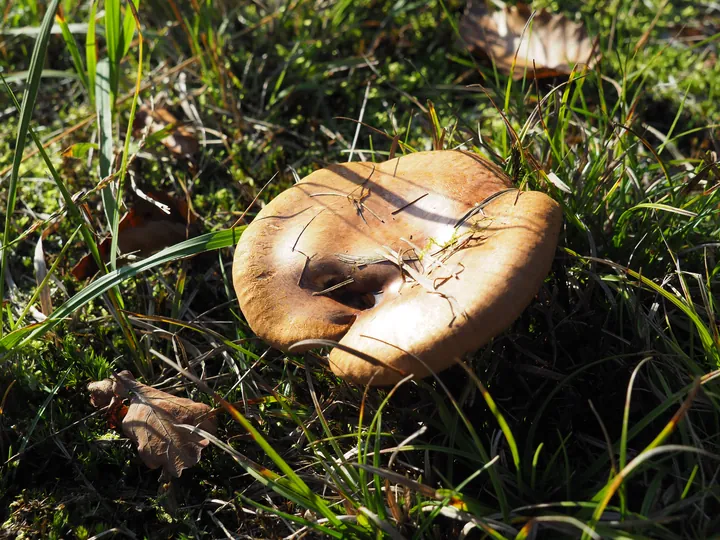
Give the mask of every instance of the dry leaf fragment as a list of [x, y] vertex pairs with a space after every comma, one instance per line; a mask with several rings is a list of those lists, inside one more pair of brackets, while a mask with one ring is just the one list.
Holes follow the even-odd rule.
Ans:
[[113, 389], [113, 385], [114, 383], [112, 379], [105, 379], [100, 381], [94, 381], [88, 384], [87, 388], [90, 393], [90, 401], [93, 406], [97, 408], [101, 408], [109, 406], [114, 396]]
[[113, 397], [110, 403], [106, 414], [108, 425], [111, 429], [115, 429], [119, 427], [127, 414], [129, 408], [123, 402], [121, 398]]
[[151, 135], [159, 133], [164, 136], [160, 141], [165, 147], [173, 153], [188, 158], [192, 157], [197, 152], [199, 147], [198, 142], [193, 132], [187, 127], [180, 123], [176, 117], [165, 108], [158, 108], [152, 109], [146, 105], [142, 105], [137, 112], [133, 126], [136, 131], [142, 130], [147, 127]]
[[[148, 192], [144, 194], [151, 202], [135, 195], [133, 205], [118, 223], [118, 245], [121, 252], [125, 254], [133, 253], [144, 258], [159, 250], [185, 240], [197, 234], [196, 218], [185, 200], [172, 197], [164, 192]], [[91, 255], [87, 253], [71, 270], [74, 277], [80, 281], [93, 275], [98, 269]], [[107, 237], [97, 246], [104, 262], [110, 259], [111, 237]]]
[[[46, 264], [42, 238], [42, 235], [36, 244], [34, 252], [33, 264], [35, 273], [36, 284], [39, 287], [47, 275], [48, 269]], [[52, 313], [53, 309], [50, 290], [46, 283], [41, 290], [39, 295], [42, 314], [47, 317]]]
[[210, 443], [207, 439], [177, 427], [177, 423], [196, 425], [213, 435], [216, 430], [216, 418], [207, 414], [211, 411], [209, 406], [163, 392], [138, 382], [128, 370], [116, 374], [113, 390], [118, 397], [129, 397], [130, 404], [122, 424], [123, 432], [137, 444], [139, 456], [149, 468], [154, 469], [161, 467], [170, 476], [179, 477], [183, 470], [196, 464], [200, 459], [202, 450]]
[[[469, 0], [465, 13], [460, 22], [460, 34], [470, 50], [487, 54], [495, 63], [499, 70], [516, 78], [522, 78], [526, 70], [529, 77], [543, 78], [570, 74], [575, 64], [586, 64], [591, 67], [598, 61], [598, 54], [583, 24], [571, 21], [561, 14], [552, 14], [543, 9], [532, 16], [532, 9], [527, 5], [522, 3], [491, 12], [483, 0]], [[516, 67], [512, 73], [512, 64], [517, 51]]]

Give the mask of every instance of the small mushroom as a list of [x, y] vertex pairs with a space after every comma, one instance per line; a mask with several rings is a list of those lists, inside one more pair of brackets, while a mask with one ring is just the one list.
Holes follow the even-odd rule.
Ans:
[[[407, 374], [423, 377], [450, 367], [466, 353], [477, 349], [510, 325], [529, 304], [550, 269], [561, 224], [560, 206], [543, 193], [513, 190], [511, 180], [501, 170], [475, 154], [461, 151], [416, 152], [378, 164], [358, 163], [337, 164], [312, 173], [267, 204], [243, 233], [234, 256], [233, 279], [240, 306], [253, 332], [278, 349], [288, 351], [293, 344], [309, 339], [326, 339], [340, 342], [328, 357], [333, 372], [349, 381], [379, 385], [393, 384]], [[306, 350], [318, 345], [310, 342], [292, 350]]]

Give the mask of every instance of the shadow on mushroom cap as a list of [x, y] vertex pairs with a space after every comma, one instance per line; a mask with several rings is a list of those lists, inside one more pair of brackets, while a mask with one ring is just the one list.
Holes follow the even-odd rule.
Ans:
[[[559, 206], [543, 193], [511, 191], [511, 181], [503, 172], [476, 155], [458, 151], [436, 151], [411, 154], [379, 164], [357, 163], [338, 164], [312, 173], [268, 204], [243, 234], [237, 247], [233, 267], [233, 278], [240, 306], [255, 334], [285, 352], [295, 342], [314, 338], [331, 339], [377, 359], [384, 368], [337, 347], [330, 353], [332, 371], [346, 379], [365, 384], [375, 374], [372, 384], [392, 384], [408, 372], [423, 377], [430, 373], [411, 356], [416, 355], [435, 371], [445, 369], [466, 353], [482, 345], [513, 322], [531, 300], [551, 266], [561, 222]], [[481, 212], [472, 210], [491, 197]], [[458, 227], [459, 219], [471, 215]]]

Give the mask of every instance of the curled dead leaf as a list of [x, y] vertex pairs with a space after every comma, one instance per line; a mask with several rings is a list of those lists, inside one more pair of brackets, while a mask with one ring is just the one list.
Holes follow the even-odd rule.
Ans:
[[181, 123], [174, 115], [164, 108], [151, 108], [143, 104], [137, 111], [133, 127], [137, 131], [147, 128], [152, 139], [155, 135], [165, 147], [174, 154], [188, 158], [192, 157], [198, 151], [199, 145], [193, 131]]
[[[561, 14], [553, 14], [543, 9], [534, 15], [530, 7], [522, 3], [493, 11], [489, 10], [484, 0], [469, 0], [466, 10], [460, 22], [460, 34], [470, 51], [484, 53], [492, 59], [499, 70], [516, 78], [522, 78], [526, 72], [528, 77], [542, 78], [570, 74], [576, 64], [586, 64], [591, 67], [596, 63], [599, 57], [593, 41], [582, 23], [571, 21]], [[512, 65], [517, 52], [517, 58], [514, 71]]]
[[128, 411], [128, 407], [123, 403], [122, 399], [113, 396], [106, 414], [108, 425], [111, 429], [115, 429], [120, 426]]
[[[197, 234], [196, 217], [185, 200], [173, 197], [163, 192], [146, 192], [142, 197], [135, 195], [131, 207], [118, 224], [118, 247], [123, 254], [135, 254], [143, 258], [159, 250], [185, 240]], [[71, 270], [74, 277], [79, 280], [85, 279], [97, 272], [98, 268], [91, 254], [86, 254]], [[106, 237], [98, 246], [101, 257], [105, 261], [109, 260], [112, 242], [110, 237]]]
[[211, 410], [209, 406], [186, 398], [178, 397], [137, 382], [130, 372], [124, 371], [115, 375], [114, 393], [119, 397], [129, 397], [130, 405], [122, 423], [123, 432], [137, 445], [140, 458], [151, 469], [162, 468], [169, 476], [179, 477], [184, 469], [191, 467], [199, 462], [202, 450], [210, 443], [207, 439], [177, 427], [178, 423], [195, 425], [213, 435], [216, 431], [216, 417], [208, 415]]
[[[162, 468], [167, 475], [178, 478], [184, 469], [191, 467], [199, 462], [202, 450], [210, 443], [207, 439], [178, 427], [181, 423], [198, 426], [209, 434], [215, 434], [217, 427], [217, 419], [211, 414], [211, 408], [207, 405], [169, 394], [138, 382], [129, 371], [122, 371], [111, 378], [89, 383], [87, 387], [90, 393], [91, 404], [97, 408], [108, 407], [107, 415], [109, 426], [113, 428], [120, 426], [127, 437], [136, 444], [140, 458], [151, 469]], [[129, 398], [129, 406], [124, 405], [123, 400]]]
[[109, 406], [114, 396], [113, 389], [113, 381], [110, 379], [105, 379], [100, 381], [94, 381], [88, 384], [87, 388], [90, 394], [90, 401], [93, 406], [97, 408], [101, 408]]

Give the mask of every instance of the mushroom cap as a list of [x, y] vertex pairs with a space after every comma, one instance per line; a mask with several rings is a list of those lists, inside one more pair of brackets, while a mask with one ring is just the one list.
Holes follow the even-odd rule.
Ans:
[[[562, 220], [558, 204], [542, 193], [513, 190], [511, 180], [498, 168], [477, 155], [461, 151], [436, 151], [413, 153], [378, 164], [357, 162], [333, 165], [313, 173], [279, 195], [261, 211], [244, 232], [234, 253], [233, 280], [241, 309], [254, 333], [275, 347], [287, 352], [293, 344], [308, 339], [328, 339], [341, 343], [329, 354], [331, 368], [336, 374], [355, 383], [392, 384], [408, 374], [423, 377], [453, 365], [464, 354], [478, 348], [509, 326], [532, 300], [552, 263]], [[292, 351], [307, 350], [317, 344], [303, 344]]]

